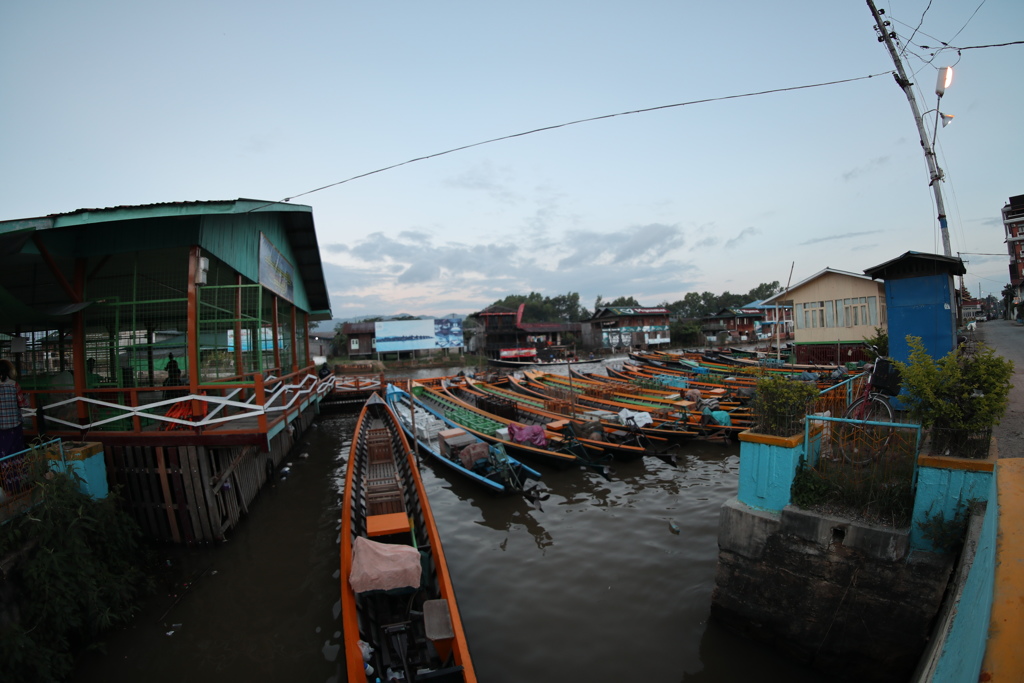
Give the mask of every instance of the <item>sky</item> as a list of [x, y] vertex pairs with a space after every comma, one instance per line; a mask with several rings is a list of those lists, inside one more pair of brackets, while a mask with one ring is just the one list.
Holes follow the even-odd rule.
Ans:
[[[473, 313], [510, 294], [579, 295], [583, 307], [629, 295], [646, 307], [677, 301], [689, 292], [746, 292], [763, 282], [798, 282], [826, 267], [859, 273], [911, 250], [942, 254], [933, 190], [909, 102], [891, 74], [895, 69], [864, 0], [682, 2], [549, 0], [508, 2], [180, 1], [0, 2], [0, 221], [120, 205], [247, 198], [311, 205], [335, 319], [398, 314], [439, 316]], [[1000, 210], [1010, 197], [1024, 193], [1024, 137], [1022, 133], [1024, 45], [978, 47], [1024, 40], [1024, 2], [1017, 0], [879, 0], [906, 50], [903, 58], [930, 136], [936, 108], [956, 118], [935, 135], [953, 254], [968, 262], [964, 284], [973, 295], [999, 295], [1009, 276]], [[954, 65], [954, 81], [939, 103], [933, 91], [938, 67]]]

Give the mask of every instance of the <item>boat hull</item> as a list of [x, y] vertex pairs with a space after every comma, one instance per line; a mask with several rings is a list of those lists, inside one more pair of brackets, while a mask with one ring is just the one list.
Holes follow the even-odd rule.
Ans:
[[[407, 680], [414, 680], [417, 671], [433, 671], [439, 680], [476, 683], [476, 676], [441, 542], [414, 457], [396, 416], [381, 398], [373, 394], [363, 408], [358, 418], [348, 460], [340, 532], [340, 564], [341, 614], [348, 681], [390, 680], [390, 672], [400, 673]], [[395, 558], [372, 565], [363, 559], [375, 557]], [[399, 558], [405, 558], [406, 566], [400, 567]]]

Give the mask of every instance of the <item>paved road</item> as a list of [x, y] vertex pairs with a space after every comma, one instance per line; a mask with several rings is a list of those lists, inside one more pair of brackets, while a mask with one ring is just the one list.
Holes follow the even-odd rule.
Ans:
[[1011, 321], [995, 320], [979, 324], [977, 332], [978, 339], [994, 349], [1000, 355], [1014, 362], [1015, 372], [1012, 381], [1013, 385], [1009, 395], [1009, 407], [1000, 424], [995, 427], [994, 431], [1000, 458], [1012, 458], [1024, 457], [1024, 326]]

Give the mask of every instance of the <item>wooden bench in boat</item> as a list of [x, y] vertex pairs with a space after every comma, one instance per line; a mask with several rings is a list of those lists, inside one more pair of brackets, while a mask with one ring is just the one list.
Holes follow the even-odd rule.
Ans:
[[384, 428], [371, 427], [366, 438], [368, 453], [368, 464], [365, 485], [366, 496], [367, 532], [369, 537], [381, 536], [410, 531], [411, 527], [405, 504], [405, 498], [396, 465], [390, 432]]

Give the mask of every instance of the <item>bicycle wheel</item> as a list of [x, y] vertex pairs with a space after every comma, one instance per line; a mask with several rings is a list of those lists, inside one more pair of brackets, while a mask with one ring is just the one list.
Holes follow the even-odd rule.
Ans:
[[894, 428], [877, 425], [862, 424], [868, 422], [878, 422], [889, 423], [893, 421], [894, 414], [891, 404], [882, 395], [874, 394], [866, 398], [857, 399], [847, 410], [844, 417], [859, 421], [846, 424], [842, 451], [845, 461], [855, 465], [863, 465], [880, 459], [886, 451]]
[[883, 422], [892, 422], [894, 417], [894, 411], [888, 400], [877, 394], [873, 394], [865, 398], [859, 398], [850, 405], [844, 415], [845, 418], [864, 421]]

